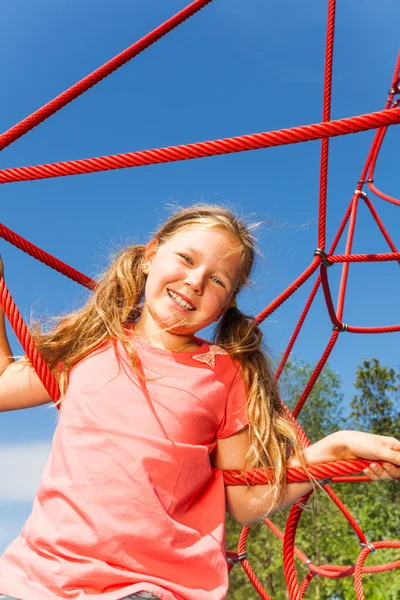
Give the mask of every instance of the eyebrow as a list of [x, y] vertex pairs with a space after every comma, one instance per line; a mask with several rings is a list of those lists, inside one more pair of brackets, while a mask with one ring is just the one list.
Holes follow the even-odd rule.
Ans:
[[[220, 271], [226, 276], [230, 283], [232, 283], [232, 279], [231, 276], [228, 271], [224, 268], [220, 266], [219, 268], [219, 272]], [[198, 255], [202, 253], [193, 248], [186, 246], [185, 245], [185, 250], [186, 250], [193, 253], [193, 254]]]

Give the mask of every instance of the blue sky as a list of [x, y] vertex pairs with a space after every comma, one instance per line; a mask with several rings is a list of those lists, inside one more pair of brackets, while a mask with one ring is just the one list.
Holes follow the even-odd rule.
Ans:
[[[0, 154], [0, 168], [89, 157], [245, 134], [321, 121], [325, 43], [326, 5], [321, 0], [266, 2], [259, 0], [217, 0], [146, 51]], [[254, 285], [239, 300], [242, 310], [256, 315], [309, 265], [316, 247], [320, 142], [309, 143], [226, 156], [96, 174], [0, 186], [3, 224], [88, 275], [94, 276], [106, 266], [110, 253], [129, 242], [146, 242], [173, 205], [185, 206], [199, 200], [233, 205], [245, 216], [265, 222], [259, 234], [262, 255], [254, 275]], [[185, 1], [94, 0], [62, 2], [15, 0], [2, 6], [3, 29], [0, 46], [3, 63], [0, 102], [0, 128], [3, 132], [187, 5]], [[332, 119], [380, 110], [384, 105], [398, 50], [399, 5], [386, 1], [359, 0], [338, 5]], [[52, 406], [0, 414], [0, 552], [17, 535], [29, 512], [57, 419]], [[81, 288], [2, 241], [0, 251], [5, 262], [7, 283], [23, 315], [49, 316], [70, 310], [86, 296]], [[356, 325], [382, 325], [399, 323], [399, 280], [397, 263], [351, 266], [344, 321]], [[350, 200], [372, 140], [372, 131], [332, 140], [329, 178], [327, 239], [331, 241]], [[356, 367], [364, 357], [378, 356], [382, 363], [397, 366], [399, 334], [367, 336], [342, 334], [329, 364], [342, 375], [344, 395], [350, 401]], [[262, 325], [273, 356], [282, 353], [311, 287], [311, 281]], [[332, 330], [321, 294], [312, 310], [293, 354], [311, 363], [321, 356]], [[398, 197], [399, 126], [390, 128], [377, 165], [376, 182], [381, 189]], [[387, 246], [366, 210], [360, 210], [354, 252], [386, 252]], [[395, 243], [400, 244], [400, 210], [378, 199], [375, 205]], [[337, 293], [340, 265], [329, 270], [333, 293]], [[13, 352], [21, 352], [12, 335]]]

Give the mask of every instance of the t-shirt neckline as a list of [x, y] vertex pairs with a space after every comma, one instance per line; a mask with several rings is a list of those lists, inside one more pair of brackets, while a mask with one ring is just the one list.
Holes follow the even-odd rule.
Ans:
[[171, 350], [152, 345], [151, 343], [135, 335], [132, 329], [132, 341], [136, 346], [153, 353], [167, 355], [175, 357], [191, 357], [208, 351], [210, 346], [207, 341], [197, 336], [193, 336], [193, 342], [197, 344], [198, 348], [194, 350], [184, 351], [179, 351]]

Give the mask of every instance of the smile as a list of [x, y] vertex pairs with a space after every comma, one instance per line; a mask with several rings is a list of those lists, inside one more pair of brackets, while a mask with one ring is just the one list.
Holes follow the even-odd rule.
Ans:
[[181, 307], [186, 309], [187, 310], [191, 311], [195, 310], [195, 307], [189, 302], [183, 299], [180, 295], [173, 291], [168, 289], [168, 294], [173, 300], [173, 301]]

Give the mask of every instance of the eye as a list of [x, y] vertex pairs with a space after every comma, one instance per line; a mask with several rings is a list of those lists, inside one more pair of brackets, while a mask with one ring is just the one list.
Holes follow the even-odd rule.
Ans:
[[212, 280], [215, 281], [215, 282], [223, 287], [225, 287], [224, 283], [222, 281], [215, 277], [212, 277]]
[[188, 264], [192, 264], [192, 260], [188, 256], [183, 254], [179, 254], [179, 255], [184, 261], [190, 263]]

